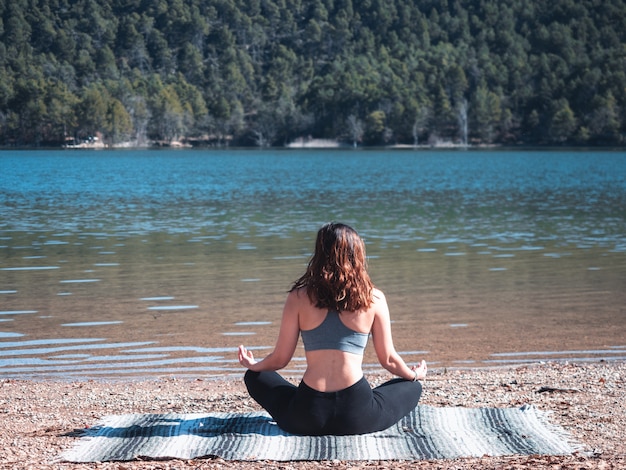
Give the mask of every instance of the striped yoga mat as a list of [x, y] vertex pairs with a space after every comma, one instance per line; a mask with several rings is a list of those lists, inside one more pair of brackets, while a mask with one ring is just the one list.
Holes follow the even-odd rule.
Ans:
[[419, 405], [413, 412], [385, 431], [355, 436], [297, 436], [282, 432], [265, 412], [193, 414], [131, 414], [105, 417], [99, 425], [88, 430], [75, 446], [60, 457], [62, 461], [75, 462], [127, 461], [139, 458], [163, 459], [167, 458], [186, 459], [205, 457], [220, 457], [227, 460], [270, 460], [281, 461], [304, 460], [410, 460], [522, 454], [570, 454], [580, 447], [571, 442], [563, 429], [548, 422], [547, 413], [530, 406], [503, 409], [436, 407]]

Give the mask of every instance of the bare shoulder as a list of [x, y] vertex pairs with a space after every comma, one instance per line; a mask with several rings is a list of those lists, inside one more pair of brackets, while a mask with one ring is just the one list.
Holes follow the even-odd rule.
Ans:
[[373, 311], [374, 317], [381, 319], [389, 318], [389, 308], [384, 293], [378, 289], [375, 288], [372, 293], [373, 301], [369, 311]]
[[373, 301], [375, 305], [386, 304], [386, 298], [383, 292], [377, 288], [372, 289], [372, 295]]
[[293, 290], [289, 292], [286, 301], [286, 307], [288, 307], [292, 310], [301, 310], [310, 304], [310, 300], [309, 299], [305, 288], [299, 288]]
[[287, 299], [288, 301], [297, 302], [301, 302], [304, 300], [308, 299], [306, 288], [302, 287], [290, 291], [288, 294]]

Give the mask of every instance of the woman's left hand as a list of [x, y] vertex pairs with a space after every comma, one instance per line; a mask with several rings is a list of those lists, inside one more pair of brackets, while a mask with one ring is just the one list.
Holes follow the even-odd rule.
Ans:
[[418, 380], [422, 380], [426, 377], [427, 371], [427, 365], [426, 363], [423, 359], [420, 364], [416, 366], [411, 367], [415, 374], [415, 378]]
[[242, 344], [239, 347], [238, 356], [240, 364], [248, 369], [257, 362], [254, 358], [253, 353], [245, 348]]

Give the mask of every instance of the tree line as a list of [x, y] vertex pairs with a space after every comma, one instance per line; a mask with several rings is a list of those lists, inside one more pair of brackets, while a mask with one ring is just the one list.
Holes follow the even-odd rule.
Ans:
[[618, 145], [626, 142], [626, 0], [615, 0], [387, 0], [0, 0], [0, 145], [59, 145], [71, 139], [83, 140], [99, 135], [109, 144], [184, 141], [216, 145], [282, 146], [299, 138], [326, 138], [361, 145], [457, 143], [467, 144]]

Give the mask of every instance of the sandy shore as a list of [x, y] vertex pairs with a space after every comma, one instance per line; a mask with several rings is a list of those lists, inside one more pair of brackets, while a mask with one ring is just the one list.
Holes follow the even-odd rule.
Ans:
[[[516, 368], [445, 371], [432, 372], [425, 382], [422, 403], [437, 406], [494, 407], [513, 407], [528, 404], [553, 412], [552, 421], [564, 427], [585, 448], [573, 456], [518, 456], [406, 462], [373, 461], [361, 462], [326, 461], [322, 462], [230, 462], [219, 459], [117, 462], [90, 464], [57, 463], [54, 458], [77, 441], [82, 430], [97, 423], [100, 417], [111, 414], [135, 413], [236, 411], [257, 410], [257, 406], [247, 395], [241, 381], [234, 379], [191, 379], [153, 378], [137, 381], [87, 381], [77, 382], [5, 380], [0, 383], [0, 469], [211, 469], [232, 468], [255, 469], [316, 469], [320, 468], [349, 469], [411, 468], [428, 469], [505, 469], [534, 468], [557, 469], [626, 468], [626, 363], [598, 363], [588, 364], [541, 364]], [[388, 376], [368, 376], [372, 384], [388, 379]]]

